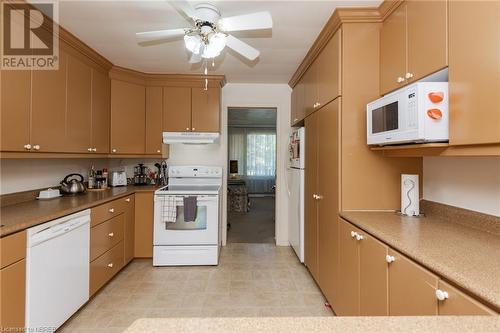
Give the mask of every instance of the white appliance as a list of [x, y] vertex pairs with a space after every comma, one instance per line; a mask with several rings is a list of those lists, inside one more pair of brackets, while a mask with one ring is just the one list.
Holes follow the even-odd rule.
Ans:
[[117, 186], [126, 186], [127, 184], [127, 176], [125, 171], [112, 171], [110, 177], [110, 186], [116, 187]]
[[448, 82], [418, 82], [391, 93], [367, 105], [367, 143], [379, 145], [426, 142], [448, 142], [448, 131], [449, 114], [448, 109]]
[[419, 174], [401, 174], [401, 214], [409, 216], [419, 216]]
[[37, 329], [58, 328], [89, 299], [89, 275], [90, 209], [57, 219], [31, 228], [27, 230], [26, 287], [26, 312], [25, 316], [27, 331], [36, 331]]
[[305, 157], [305, 127], [293, 128], [290, 136], [289, 147], [289, 158], [287, 170], [287, 188], [289, 199], [289, 242], [301, 262], [304, 262], [304, 191]]
[[180, 143], [189, 144], [208, 144], [217, 143], [219, 139], [220, 135], [219, 133], [205, 132], [163, 132], [163, 143], [168, 144]]
[[[220, 196], [222, 181], [222, 168], [205, 166], [170, 166], [168, 170], [169, 180], [168, 186], [159, 189], [155, 192], [154, 209], [153, 266], [198, 265], [217, 265], [219, 254], [222, 229], [220, 224], [221, 208]], [[184, 222], [184, 197], [193, 197], [197, 197], [196, 219], [192, 222]], [[175, 198], [176, 214], [176, 221], [172, 223], [164, 222], [163, 217], [166, 196]]]

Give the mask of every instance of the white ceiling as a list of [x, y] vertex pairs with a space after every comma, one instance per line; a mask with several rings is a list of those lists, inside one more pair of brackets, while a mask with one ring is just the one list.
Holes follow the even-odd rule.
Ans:
[[[104, 56], [116, 65], [150, 73], [202, 73], [201, 66], [188, 64], [189, 53], [185, 50], [182, 40], [146, 47], [137, 45], [134, 33], [144, 31], [188, 27], [188, 22], [165, 0], [147, 1], [97, 1], [67, 0], [59, 2], [59, 20], [61, 25]], [[248, 62], [231, 50], [225, 50], [216, 60], [216, 67], [210, 73], [226, 75], [228, 82], [258, 83], [287, 83], [321, 30], [337, 6], [377, 6], [381, 0], [344, 0], [342, 1], [209, 1], [218, 7], [223, 17], [243, 14], [266, 10], [272, 14], [274, 26], [272, 32], [268, 31], [248, 33], [241, 32], [235, 35], [262, 52], [260, 56], [254, 63]], [[191, 2], [192, 6], [201, 1]]]

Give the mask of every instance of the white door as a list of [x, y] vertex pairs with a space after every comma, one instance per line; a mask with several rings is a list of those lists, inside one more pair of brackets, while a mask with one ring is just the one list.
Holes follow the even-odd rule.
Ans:
[[197, 209], [196, 220], [192, 222], [185, 222], [184, 218], [183, 195], [176, 195], [177, 218], [175, 223], [168, 223], [162, 222], [161, 216], [163, 209], [163, 204], [162, 195], [155, 196], [154, 219], [154, 246], [185, 245], [218, 245], [218, 227], [219, 223], [218, 218], [218, 212], [219, 208], [217, 195], [201, 195], [197, 196]]

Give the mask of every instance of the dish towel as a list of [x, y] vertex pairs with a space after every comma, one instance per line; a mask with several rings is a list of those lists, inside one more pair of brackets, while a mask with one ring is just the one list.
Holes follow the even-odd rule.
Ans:
[[163, 198], [162, 213], [162, 222], [167, 223], [175, 223], [177, 218], [177, 215], [176, 200], [175, 196], [164, 196]]
[[196, 220], [197, 214], [197, 197], [195, 196], [190, 196], [188, 197], [184, 197], [184, 203], [183, 201], [184, 207], [184, 222], [192, 222]]

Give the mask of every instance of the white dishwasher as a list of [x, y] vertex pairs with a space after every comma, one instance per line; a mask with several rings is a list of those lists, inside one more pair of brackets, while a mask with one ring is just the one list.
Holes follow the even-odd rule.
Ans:
[[90, 210], [86, 210], [57, 219], [28, 229], [27, 236], [26, 287], [26, 325], [29, 331], [36, 331], [42, 329], [55, 329], [59, 327], [89, 299], [89, 271], [90, 227]]

